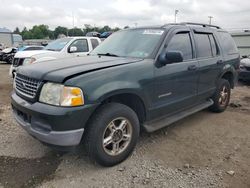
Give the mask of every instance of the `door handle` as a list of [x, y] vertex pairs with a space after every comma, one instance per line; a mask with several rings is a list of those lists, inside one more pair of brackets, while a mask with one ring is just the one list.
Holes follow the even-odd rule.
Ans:
[[218, 60], [217, 63], [217, 65], [223, 64], [223, 60]]
[[197, 66], [195, 65], [191, 65], [189, 66], [188, 67], [189, 72], [190, 71], [197, 70]]

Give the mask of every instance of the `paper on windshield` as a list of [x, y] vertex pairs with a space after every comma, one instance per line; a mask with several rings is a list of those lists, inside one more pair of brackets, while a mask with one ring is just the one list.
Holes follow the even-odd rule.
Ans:
[[144, 30], [143, 33], [143, 34], [156, 35], [162, 35], [164, 31], [163, 30], [155, 29], [146, 29], [148, 30]]

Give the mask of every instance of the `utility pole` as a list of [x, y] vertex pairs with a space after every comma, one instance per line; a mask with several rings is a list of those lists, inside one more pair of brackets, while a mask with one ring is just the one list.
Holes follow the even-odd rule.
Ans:
[[177, 15], [179, 12], [179, 10], [175, 10], [175, 23], [177, 23]]
[[213, 16], [208, 16], [209, 20], [209, 25], [213, 24], [212, 23], [212, 20]]

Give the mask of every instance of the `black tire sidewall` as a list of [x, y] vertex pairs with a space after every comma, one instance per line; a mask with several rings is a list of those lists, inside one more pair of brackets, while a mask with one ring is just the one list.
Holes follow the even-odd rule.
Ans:
[[[92, 152], [90, 152], [95, 161], [104, 166], [112, 166], [121, 162], [127, 158], [131, 153], [136, 145], [139, 135], [139, 122], [138, 118], [136, 114], [133, 110], [126, 106], [122, 104], [114, 103], [104, 105], [100, 110], [99, 109], [96, 115], [93, 119], [90, 125], [91, 127], [92, 125], [90, 132], [90, 145]], [[112, 156], [107, 154], [104, 149], [102, 144], [103, 140], [103, 135], [106, 128], [111, 121], [119, 117], [123, 117], [127, 119], [131, 124], [132, 128], [132, 137], [130, 142], [127, 148], [120, 154], [116, 156]]]

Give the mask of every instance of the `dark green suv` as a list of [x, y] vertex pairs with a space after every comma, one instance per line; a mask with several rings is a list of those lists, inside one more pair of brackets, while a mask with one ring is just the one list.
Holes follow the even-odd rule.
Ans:
[[17, 73], [14, 84], [14, 90], [11, 96], [14, 116], [19, 124], [29, 133], [43, 143], [56, 146], [75, 146], [83, 143], [89, 154], [90, 158], [105, 166], [112, 166], [126, 159], [133, 150], [142, 129], [151, 132], [164, 127], [178, 120], [203, 109], [208, 108], [215, 112], [221, 112], [225, 110], [230, 100], [230, 91], [237, 79], [237, 70], [239, 66], [240, 57], [234, 42], [229, 33], [216, 26], [192, 23], [183, 23], [179, 24], [169, 24], [157, 27], [147, 27], [128, 29], [117, 32], [112, 35], [86, 57], [53, 60], [20, 68]]

